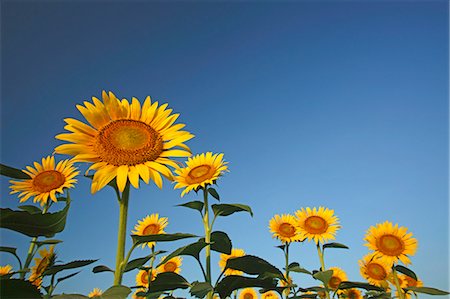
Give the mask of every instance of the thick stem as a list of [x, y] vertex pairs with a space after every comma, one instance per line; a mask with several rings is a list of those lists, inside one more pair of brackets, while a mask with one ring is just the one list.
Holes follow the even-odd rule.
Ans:
[[[209, 245], [207, 245], [205, 250], [206, 260], [206, 280], [208, 283], [212, 283], [211, 276], [211, 249], [209, 244], [211, 241], [211, 229], [212, 229], [209, 222], [209, 213], [208, 194], [207, 187], [205, 187], [204, 189], [203, 187], [204, 199], [204, 215], [203, 220], [205, 235], [205, 242]], [[207, 296], [207, 299], [211, 299], [213, 294], [211, 291]]]
[[[324, 256], [323, 251], [322, 251], [319, 243], [317, 241], [316, 246], [317, 244], [317, 249], [321, 265], [321, 270], [322, 272], [326, 270], [324, 260]], [[325, 291], [327, 299], [330, 299], [330, 297], [328, 285], [325, 285]]]
[[398, 295], [399, 295], [399, 299], [405, 299], [405, 296], [403, 290], [400, 285], [396, 270], [395, 271], [395, 266], [392, 267], [392, 272]]
[[[33, 237], [30, 243], [29, 249], [28, 250], [27, 257], [22, 269], [21, 270], [27, 269], [29, 266], [31, 262], [35, 252], [34, 251], [36, 246], [37, 246], [35, 242], [38, 240], [38, 237]], [[45, 214], [48, 210], [50, 206], [51, 202], [48, 202], [45, 206], [42, 212], [42, 214]], [[25, 272], [21, 272], [20, 275], [20, 279], [24, 279], [26, 274]]]
[[152, 255], [150, 261], [150, 270], [148, 270], [148, 290], [150, 291], [151, 284], [153, 277], [153, 270], [155, 258], [155, 245], [152, 245], [151, 248]]
[[128, 206], [130, 188], [130, 184], [128, 181], [127, 183], [121, 197], [119, 200], [119, 218], [118, 237], [116, 259], [116, 264], [114, 281], [114, 285], [120, 285], [122, 281], [123, 274], [121, 268], [124, 258], [125, 253], [126, 233]]

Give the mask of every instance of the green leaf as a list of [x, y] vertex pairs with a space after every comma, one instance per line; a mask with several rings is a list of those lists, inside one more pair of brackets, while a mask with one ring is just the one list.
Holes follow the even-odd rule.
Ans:
[[222, 253], [227, 254], [231, 254], [232, 246], [231, 240], [225, 232], [217, 231], [211, 233], [211, 250]]
[[266, 289], [272, 288], [276, 286], [276, 280], [272, 279], [265, 279], [253, 278], [241, 276], [234, 275], [230, 275], [225, 277], [219, 282], [215, 288], [215, 291], [219, 293], [220, 298], [225, 298], [229, 296], [235, 290], [248, 287], [253, 287], [268, 288]]
[[[86, 299], [90, 297], [84, 295], [78, 294], [64, 294], [63, 292], [63, 294], [52, 296], [51, 299]], [[99, 296], [98, 298], [100, 298]]]
[[415, 280], [417, 280], [417, 276], [416, 275], [413, 271], [408, 268], [401, 265], [397, 265], [393, 268], [399, 272], [400, 272], [414, 279]]
[[242, 271], [248, 274], [255, 275], [262, 275], [266, 273], [270, 273], [275, 275], [277, 277], [283, 279], [284, 277], [281, 271], [277, 268], [266, 261], [256, 256], [248, 255], [243, 256], [235, 258], [231, 258], [227, 260], [226, 267], [231, 269], [238, 270]]
[[204, 203], [200, 201], [193, 201], [182, 204], [176, 206], [181, 206], [196, 210], [200, 212], [201, 213], [204, 207]]
[[42, 298], [42, 295], [38, 289], [28, 281], [17, 279], [0, 279], [0, 298], [5, 299], [12, 299], [35, 298]]
[[16, 251], [18, 249], [11, 247], [0, 246], [0, 252], [5, 252], [10, 253], [16, 256], [16, 254], [17, 256]]
[[313, 274], [309, 271], [301, 267], [300, 267], [299, 263], [293, 262], [295, 263], [291, 263], [288, 267], [288, 269], [290, 272], [303, 273], [311, 275]]
[[331, 243], [327, 243], [323, 245], [323, 250], [325, 250], [327, 248], [336, 248], [349, 249], [349, 247], [345, 245], [340, 243], [333, 242]]
[[30, 237], [37, 237], [44, 236], [49, 238], [64, 230], [68, 211], [70, 206], [68, 201], [64, 209], [56, 213], [34, 214], [24, 211], [13, 211], [15, 210], [0, 208], [0, 227], [12, 230], [26, 235]]
[[178, 240], [187, 238], [198, 237], [198, 236], [192, 234], [182, 233], [177, 233], [175, 234], [158, 234], [142, 236], [136, 235], [131, 235], [134, 244], [137, 245], [150, 242], [166, 242]]
[[0, 175], [6, 176], [15, 179], [19, 179], [23, 180], [27, 179], [31, 179], [32, 178], [21, 170], [2, 164], [0, 164]]
[[449, 292], [441, 290], [435, 288], [427, 287], [409, 287], [405, 289], [408, 290], [409, 290], [414, 292], [427, 294], [432, 295], [446, 295], [450, 294]]
[[45, 270], [43, 274], [44, 276], [56, 274], [57, 273], [64, 270], [77, 268], [86, 266], [95, 262], [99, 260], [76, 260], [78, 261], [73, 261], [65, 264], [57, 265], [52, 266]]
[[331, 278], [333, 274], [333, 270], [327, 270], [325, 271], [320, 271], [314, 274], [313, 275], [314, 278], [323, 282], [325, 284], [323, 285], [328, 285], [328, 283]]
[[158, 251], [156, 252], [151, 254], [145, 257], [135, 259], [131, 261], [129, 261], [125, 267], [124, 272], [128, 272], [142, 266], [149, 260], [153, 257], [166, 252], [167, 251]]
[[107, 289], [100, 297], [100, 299], [123, 299], [127, 298], [130, 293], [131, 293], [131, 289], [125, 286], [121, 285], [117, 286], [113, 286]]
[[357, 282], [346, 281], [340, 283], [338, 289], [342, 289], [359, 288], [364, 289], [369, 291], [371, 290], [376, 291], [380, 291], [378, 292], [384, 291], [384, 289], [380, 287], [375, 286], [367, 283]]
[[192, 283], [192, 286], [189, 292], [190, 292], [191, 296], [193, 296], [197, 298], [204, 298], [209, 292], [213, 290], [213, 288], [211, 284], [207, 282], [199, 282], [197, 281]]
[[185, 289], [191, 286], [185, 278], [178, 274], [171, 272], [164, 272], [157, 275], [154, 281], [151, 282], [149, 293], [168, 291], [178, 289]]
[[92, 269], [93, 274], [94, 273], [107, 272], [113, 272], [114, 274], [114, 270], [113, 270], [106, 266], [102, 265], [98, 266], [97, 266]]
[[165, 263], [175, 256], [181, 256], [185, 255], [192, 256], [198, 260], [200, 259], [199, 255], [201, 251], [201, 250], [208, 244], [204, 242], [204, 238], [203, 238], [198, 241], [194, 243], [181, 247], [176, 250], [170, 254], [165, 258], [161, 262], [157, 267]]
[[82, 271], [79, 271], [71, 274], [57, 279], [57, 283], [61, 283], [60, 282], [70, 278], [76, 275]]
[[208, 192], [216, 199], [219, 201], [220, 201], [220, 197], [218, 193], [215, 189], [210, 187], [209, 189], [208, 187]]
[[31, 241], [34, 243], [39, 247], [43, 246], [44, 245], [52, 245], [64, 242], [62, 240], [50, 239], [52, 240], [36, 241]]
[[228, 216], [236, 212], [242, 212], [240, 211], [248, 212], [253, 218], [253, 213], [251, 209], [248, 205], [238, 204], [214, 204], [211, 206], [215, 216]]
[[42, 210], [39, 208], [35, 206], [31, 205], [21, 205], [23, 206], [18, 206], [18, 208], [24, 211], [26, 211], [32, 214], [41, 213], [42, 213]]

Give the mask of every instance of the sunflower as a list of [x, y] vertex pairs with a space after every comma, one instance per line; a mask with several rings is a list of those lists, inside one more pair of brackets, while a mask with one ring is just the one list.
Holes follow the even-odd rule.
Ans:
[[[399, 281], [401, 288], [418, 287], [423, 287], [423, 282], [419, 279], [415, 279], [409, 276], [402, 274], [397, 274], [397, 277]], [[410, 299], [412, 298], [411, 291], [408, 291], [404, 293], [405, 295], [405, 299]], [[389, 278], [390, 282], [394, 284], [395, 284], [393, 277], [393, 275], [392, 274]], [[396, 295], [398, 296], [398, 291], [397, 289]]]
[[272, 234], [273, 238], [277, 238], [283, 242], [287, 243], [295, 241], [300, 241], [303, 237], [298, 232], [297, 223], [293, 215], [286, 214], [280, 215], [276, 215], [270, 220], [269, 225], [270, 231]]
[[393, 225], [391, 222], [387, 221], [386, 222], [372, 226], [368, 230], [365, 239], [368, 243], [365, 244], [369, 249], [374, 250], [376, 255], [384, 259], [389, 263], [395, 263], [399, 260], [405, 264], [410, 264], [409, 255], [414, 255], [417, 249], [417, 240], [412, 237], [412, 233], [408, 233], [406, 227], [398, 227], [398, 224]]
[[157, 275], [157, 271], [154, 269], [150, 270], [140, 270], [136, 276], [136, 285], [138, 286], [147, 287], [149, 282], [149, 275], [150, 273], [151, 281], [155, 280], [155, 279]]
[[385, 259], [376, 258], [373, 253], [370, 253], [365, 256], [359, 261], [360, 271], [361, 276], [365, 279], [371, 284], [381, 287], [386, 288], [388, 287], [387, 279], [391, 271], [392, 264], [388, 263]]
[[31, 268], [31, 274], [29, 278], [29, 281], [34, 285], [40, 288], [42, 281], [42, 276], [46, 269], [50, 267], [50, 266], [54, 264], [56, 257], [55, 253], [54, 252], [54, 246], [51, 246], [48, 250], [45, 248], [41, 250], [39, 250], [39, 253], [40, 257], [33, 259], [35, 260], [35, 264], [36, 265]]
[[337, 290], [338, 287], [341, 282], [349, 280], [348, 279], [346, 274], [341, 268], [335, 267], [331, 267], [327, 270], [332, 270], [333, 272], [332, 276], [329, 281], [328, 284], [329, 288], [333, 290]]
[[[138, 224], [135, 225], [135, 230], [131, 233], [140, 236], [152, 235], [157, 234], [165, 234], [164, 228], [168, 225], [168, 217], [163, 217], [159, 218], [159, 214], [155, 213], [157, 214], [152, 214], [147, 216], [141, 220], [138, 220]], [[150, 248], [154, 246], [155, 242], [148, 242], [147, 244]], [[145, 247], [145, 242], [142, 246], [143, 248]]]
[[126, 99], [119, 100], [111, 91], [107, 94], [104, 90], [102, 94], [103, 102], [93, 96], [93, 104], [86, 101], [77, 107], [89, 124], [70, 118], [65, 119], [66, 124], [65, 129], [70, 133], [58, 134], [56, 138], [70, 143], [61, 145], [55, 148], [56, 153], [65, 154], [73, 156], [75, 161], [93, 163], [89, 170], [95, 170], [91, 188], [92, 193], [97, 192], [115, 178], [119, 189], [122, 193], [128, 181], [138, 189], [140, 177], [147, 185], [151, 179], [158, 187], [162, 189], [162, 179], [160, 174], [171, 180], [173, 179], [172, 173], [168, 166], [177, 167], [177, 163], [169, 158], [176, 157], [189, 157], [191, 154], [189, 148], [183, 143], [195, 137], [188, 132], [180, 130], [186, 125], [174, 123], [180, 114], [171, 114], [173, 109], [166, 109], [168, 104], [159, 105], [157, 101], [152, 103], [150, 97], [146, 98], [142, 106], [137, 98], [133, 98], [131, 103]]
[[297, 218], [298, 230], [303, 237], [308, 239], [308, 241], [313, 240], [317, 243], [335, 239], [336, 232], [340, 227], [338, 218], [334, 215], [334, 211], [327, 208], [321, 207], [312, 209], [308, 207], [306, 209], [304, 208], [295, 212]]
[[55, 202], [57, 202], [56, 193], [63, 193], [65, 188], [72, 188], [77, 181], [75, 178], [79, 173], [70, 160], [62, 160], [55, 166], [55, 158], [52, 156], [47, 156], [46, 158], [42, 158], [42, 165], [34, 161], [34, 168], [28, 165], [24, 171], [31, 178], [18, 181], [11, 180], [11, 194], [19, 193], [20, 202], [24, 202], [31, 197], [34, 197], [33, 201], [38, 202], [42, 205], [46, 204], [49, 198]]
[[6, 275], [12, 272], [12, 267], [11, 265], [7, 265], [5, 266], [0, 266], [0, 276]]
[[[225, 269], [228, 259], [230, 259], [240, 257], [245, 255], [245, 254], [244, 250], [235, 248], [233, 248], [230, 255], [226, 254], [221, 254], [220, 257], [219, 265], [222, 271]], [[242, 271], [236, 270], [229, 268], [225, 270], [224, 275], [228, 276], [229, 275], [242, 275], [243, 273]]]
[[258, 297], [257, 292], [252, 288], [244, 288], [244, 289], [240, 291], [239, 298], [240, 299], [257, 299]]
[[144, 288], [140, 288], [138, 289], [133, 293], [132, 298], [135, 299], [146, 299], [146, 297], [144, 296], [138, 296], [137, 294], [142, 292], [146, 293], [147, 291], [148, 290]]
[[90, 298], [100, 297], [102, 294], [103, 293], [101, 289], [97, 288], [94, 288], [93, 291], [91, 291], [88, 295], [89, 299]]
[[292, 278], [290, 277], [288, 277], [287, 281], [283, 280], [280, 280], [280, 283], [282, 287], [288, 287], [283, 290], [283, 294], [285, 294], [287, 298], [288, 294], [289, 295], [291, 288], [293, 284]]
[[185, 188], [181, 194], [182, 197], [192, 190], [196, 191], [208, 185], [212, 184], [228, 169], [227, 162], [223, 162], [223, 154], [212, 154], [212, 152], [206, 152], [187, 159], [186, 168], [179, 168], [175, 170], [176, 175], [175, 180], [176, 184], [174, 189]]
[[[178, 256], [176, 256], [170, 259], [166, 262], [158, 267], [157, 270], [158, 273], [169, 272], [180, 273], [181, 269], [182, 262], [182, 258]], [[166, 257], [162, 257], [161, 261], [163, 261], [165, 258]]]
[[277, 299], [279, 298], [278, 294], [274, 291], [270, 291], [263, 293], [261, 297], [263, 299]]
[[362, 299], [364, 298], [360, 290], [356, 289], [352, 288], [354, 289], [347, 289], [342, 293], [344, 294], [346, 298], [351, 299]]

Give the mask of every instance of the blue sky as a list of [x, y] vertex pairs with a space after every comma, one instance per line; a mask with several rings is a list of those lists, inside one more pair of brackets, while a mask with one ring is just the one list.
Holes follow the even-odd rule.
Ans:
[[[2, 72], [1, 89], [1, 163], [21, 168], [51, 153], [60, 142], [53, 137], [63, 131], [65, 117], [82, 118], [74, 106], [109, 89], [120, 97], [144, 99], [148, 95], [161, 102], [167, 102], [196, 137], [188, 143], [195, 154], [207, 151], [224, 152], [231, 171], [220, 180], [218, 189], [225, 203], [243, 203], [252, 206], [255, 216], [235, 215], [217, 221], [216, 229], [227, 231], [236, 247], [264, 258], [282, 268], [284, 260], [266, 226], [274, 214], [292, 213], [302, 207], [323, 205], [335, 210], [343, 225], [335, 241], [349, 245], [350, 251], [330, 251], [325, 264], [344, 268], [351, 280], [361, 281], [357, 261], [367, 253], [363, 238], [368, 227], [387, 220], [408, 227], [419, 242], [418, 252], [412, 259], [412, 268], [426, 285], [449, 290], [448, 118], [448, 3], [444, 1], [373, 1], [203, 2], [78, 1], [68, 2], [46, 1], [3, 1], [1, 15]], [[88, 179], [80, 177], [78, 187], [71, 193], [74, 199], [66, 229], [58, 238], [65, 240], [57, 249], [60, 260], [99, 258], [98, 263], [114, 267], [118, 206], [113, 191], [105, 189], [91, 196]], [[162, 191], [151, 185], [132, 191], [128, 226], [130, 231], [138, 220], [151, 213], [169, 217], [168, 232], [203, 232], [197, 213], [173, 206], [196, 198], [195, 194], [182, 198], [167, 180]], [[58, 291], [87, 293], [95, 287], [105, 289], [112, 284], [112, 277], [104, 273], [94, 274], [87, 268], [75, 278], [62, 283]], [[292, 250], [293, 259], [310, 270], [320, 266], [313, 244], [302, 244]], [[20, 256], [25, 256], [29, 239], [9, 231], [1, 231], [2, 246], [18, 246]], [[1, 207], [17, 207], [17, 198], [8, 194], [8, 180], [1, 178]], [[190, 280], [199, 279], [200, 273], [193, 261], [186, 257], [182, 274]], [[314, 282], [299, 274], [296, 280], [310, 287]], [[179, 242], [170, 247], [161, 244], [160, 249], [170, 250], [187, 243]], [[126, 274], [125, 283], [134, 283], [134, 274]], [[1, 264], [14, 261], [2, 253]], [[140, 249], [133, 257], [149, 254]], [[217, 256], [213, 257], [216, 272]]]

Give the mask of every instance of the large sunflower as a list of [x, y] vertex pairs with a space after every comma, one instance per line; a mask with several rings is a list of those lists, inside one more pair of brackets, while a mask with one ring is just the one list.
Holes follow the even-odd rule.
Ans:
[[147, 287], [149, 282], [149, 275], [151, 279], [151, 281], [155, 280], [157, 273], [156, 269], [152, 269], [151, 271], [144, 270], [140, 270], [136, 276], [136, 285], [142, 287]]
[[[245, 255], [245, 254], [244, 250], [235, 248], [232, 248], [231, 253], [230, 255], [226, 254], [221, 254], [220, 256], [219, 265], [222, 271], [225, 269], [228, 259], [230, 259], [240, 257]], [[228, 276], [229, 275], [242, 275], [243, 273], [242, 271], [236, 270], [229, 268], [225, 270], [224, 275]]]
[[256, 291], [252, 288], [245, 288], [241, 290], [239, 295], [239, 299], [257, 299], [258, 297], [258, 295]]
[[364, 244], [370, 249], [375, 251], [375, 255], [386, 260], [389, 263], [394, 263], [399, 260], [406, 265], [410, 263], [409, 256], [414, 255], [417, 249], [417, 240], [412, 237], [412, 233], [408, 233], [406, 227], [398, 227], [398, 224], [393, 225], [391, 222], [387, 221], [386, 222], [372, 226], [368, 230], [365, 239], [368, 243]]
[[0, 266], [0, 276], [6, 275], [12, 272], [12, 267], [11, 265], [7, 265], [5, 266]]
[[[176, 256], [170, 259], [166, 262], [158, 267], [157, 270], [158, 273], [168, 272], [172, 272], [177, 273], [177, 274], [181, 272], [182, 258], [178, 256]], [[162, 256], [161, 261], [162, 261], [166, 258]]]
[[34, 197], [34, 202], [38, 202], [42, 205], [46, 204], [49, 198], [55, 202], [57, 202], [56, 193], [63, 193], [65, 188], [72, 188], [77, 181], [75, 178], [79, 173], [70, 160], [61, 160], [55, 167], [55, 158], [52, 156], [48, 156], [42, 159], [42, 165], [34, 161], [34, 168], [28, 165], [23, 172], [30, 176], [30, 179], [28, 179], [17, 181], [11, 180], [11, 194], [19, 193], [20, 202], [24, 202], [31, 197]]
[[[159, 217], [159, 214], [155, 213], [157, 214], [152, 214], [147, 216], [141, 220], [138, 220], [138, 224], [135, 225], [135, 229], [132, 233], [136, 235], [142, 236], [158, 234], [165, 234], [164, 228], [168, 225], [168, 217]], [[150, 248], [155, 244], [155, 242], [142, 243], [142, 247], [145, 247], [146, 243]]]
[[89, 299], [90, 298], [100, 297], [102, 294], [103, 293], [101, 289], [97, 288], [94, 288], [93, 291], [91, 291], [88, 295]]
[[275, 239], [276, 237], [283, 242], [287, 243], [295, 241], [299, 241], [302, 239], [302, 235], [298, 233], [298, 229], [296, 220], [294, 216], [287, 214], [280, 215], [276, 215], [270, 220], [269, 225], [270, 231]]
[[175, 170], [176, 175], [175, 179], [176, 183], [174, 189], [185, 188], [180, 195], [183, 196], [192, 190], [198, 191], [197, 190], [204, 187], [209, 184], [214, 184], [217, 179], [228, 169], [227, 162], [223, 162], [223, 154], [212, 154], [212, 152], [206, 152], [208, 153], [199, 154], [187, 160], [185, 168], [179, 168]]
[[333, 272], [332, 276], [329, 281], [328, 284], [329, 288], [335, 291], [339, 286], [340, 283], [348, 280], [346, 273], [340, 268], [338, 267], [331, 267], [327, 270], [332, 270]]
[[387, 279], [391, 271], [392, 264], [388, 263], [386, 260], [378, 258], [372, 253], [365, 255], [359, 262], [361, 276], [365, 279], [371, 284], [385, 288], [389, 287], [388, 286]]
[[42, 281], [42, 276], [46, 269], [55, 263], [56, 256], [54, 252], [54, 246], [51, 246], [48, 250], [45, 248], [41, 250], [39, 250], [39, 253], [40, 257], [33, 259], [35, 260], [35, 264], [36, 265], [31, 268], [31, 274], [29, 278], [29, 281], [34, 285], [40, 288]]
[[139, 177], [147, 184], [152, 179], [158, 187], [162, 189], [162, 179], [160, 174], [172, 180], [172, 171], [166, 166], [177, 167], [177, 163], [169, 158], [176, 157], [187, 157], [191, 155], [190, 150], [184, 143], [194, 137], [190, 132], [181, 131], [185, 124], [173, 124], [180, 114], [171, 114], [173, 109], [167, 109], [167, 104], [160, 105], [156, 102], [152, 103], [150, 97], [146, 98], [142, 106], [137, 98], [133, 98], [131, 103], [126, 99], [119, 100], [112, 92], [102, 92], [103, 102], [93, 96], [93, 104], [86, 101], [77, 107], [89, 124], [70, 118], [65, 119], [66, 124], [65, 129], [70, 133], [58, 134], [56, 138], [71, 143], [61, 145], [55, 148], [55, 152], [74, 156], [74, 161], [93, 163], [89, 170], [95, 170], [90, 192], [94, 193], [98, 191], [115, 178], [120, 191], [123, 191], [128, 180], [135, 188], [139, 188]]
[[304, 208], [295, 212], [297, 218], [298, 230], [303, 237], [308, 239], [308, 241], [313, 240], [317, 243], [335, 239], [336, 232], [340, 227], [338, 218], [334, 215], [334, 211], [327, 208], [321, 207], [312, 209], [308, 207], [306, 209]]

